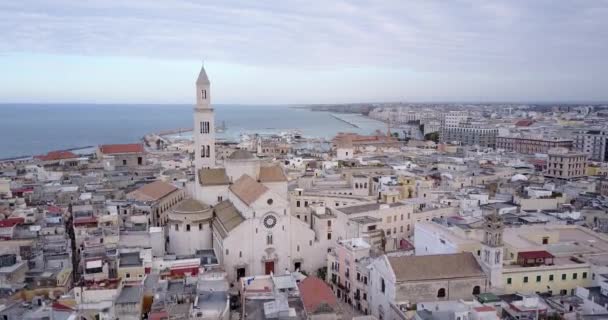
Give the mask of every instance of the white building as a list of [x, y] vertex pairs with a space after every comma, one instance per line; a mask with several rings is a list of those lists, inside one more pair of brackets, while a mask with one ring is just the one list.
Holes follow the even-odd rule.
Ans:
[[169, 238], [168, 247], [169, 252], [176, 255], [194, 255], [198, 250], [212, 249], [212, 240], [211, 221], [213, 217], [213, 212], [211, 207], [193, 199], [186, 199], [172, 209], [168, 216], [167, 233]]
[[287, 188], [287, 178], [280, 166], [276, 164], [265, 163], [246, 150], [239, 149], [226, 158], [222, 166], [217, 166], [215, 160], [215, 143], [213, 110], [209, 105], [210, 83], [203, 67], [197, 81], [197, 105], [194, 110], [195, 130], [195, 161], [196, 178], [194, 198], [202, 203], [202, 206], [211, 206], [213, 213], [211, 228], [212, 234], [212, 246], [219, 261], [224, 267], [230, 282], [244, 276], [302, 270], [311, 273], [325, 265], [326, 250], [319, 250], [316, 234], [307, 223], [301, 221], [291, 214]]

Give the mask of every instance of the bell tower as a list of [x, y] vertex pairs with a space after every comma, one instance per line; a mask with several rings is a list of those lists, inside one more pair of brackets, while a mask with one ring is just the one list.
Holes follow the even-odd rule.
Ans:
[[503, 284], [502, 282], [503, 260], [503, 235], [504, 227], [503, 218], [498, 214], [495, 213], [484, 216], [484, 239], [482, 243], [481, 265], [490, 280], [489, 287], [494, 288], [501, 288]]
[[[210, 104], [210, 83], [204, 67], [203, 65], [196, 81], [196, 105], [194, 109], [194, 123], [193, 136], [195, 156], [194, 161], [196, 172], [203, 168], [211, 168], [215, 166], [215, 136], [214, 111]], [[198, 178], [198, 173], [194, 175]]]

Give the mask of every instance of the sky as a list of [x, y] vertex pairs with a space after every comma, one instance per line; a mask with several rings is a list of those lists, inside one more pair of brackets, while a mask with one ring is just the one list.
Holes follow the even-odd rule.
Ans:
[[194, 103], [194, 82], [203, 61], [211, 81], [213, 103], [264, 104], [288, 104], [374, 102], [445, 102], [608, 101], [608, 0], [504, 0], [381, 0], [266, 0], [262, 1], [240, 0], [199, 1], [191, 0], [20, 0], [0, 2], [0, 102], [53, 103]]

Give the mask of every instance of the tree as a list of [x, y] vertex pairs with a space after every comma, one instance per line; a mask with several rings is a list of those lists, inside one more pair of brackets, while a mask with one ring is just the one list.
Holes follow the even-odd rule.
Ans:
[[317, 270], [317, 277], [325, 281], [327, 281], [326, 277], [327, 273], [327, 267], [322, 267]]
[[434, 141], [432, 142], [438, 143], [439, 141], [439, 133], [437, 132], [433, 132], [426, 134], [424, 137], [424, 139], [428, 141], [429, 140]]

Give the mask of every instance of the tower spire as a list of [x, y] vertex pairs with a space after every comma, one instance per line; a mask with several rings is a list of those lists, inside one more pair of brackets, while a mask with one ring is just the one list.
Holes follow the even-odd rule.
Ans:
[[203, 63], [196, 82], [197, 85], [209, 85], [210, 83]]

